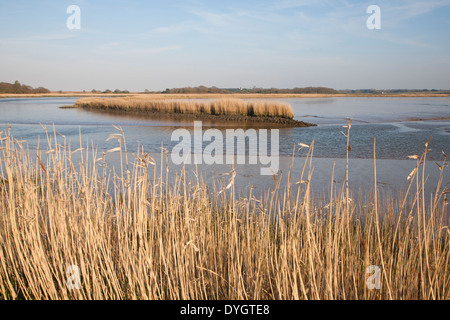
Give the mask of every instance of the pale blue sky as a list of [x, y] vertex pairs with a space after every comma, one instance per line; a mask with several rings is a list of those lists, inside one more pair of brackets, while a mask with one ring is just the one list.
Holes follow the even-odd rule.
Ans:
[[[90, 90], [94, 89], [161, 90], [168, 88], [201, 85], [223, 87], [271, 87], [288, 88], [310, 86], [325, 86], [340, 89], [373, 88], [450, 89], [450, 0], [410, 1], [403, 0], [341, 1], [286, 0], [282, 1], [213, 1], [193, 0], [189, 1], [85, 0], [58, 1], [0, 0], [0, 81], [12, 82], [16, 80], [35, 86], [44, 86], [54, 90]], [[73, 4], [81, 8], [81, 30], [70, 30], [66, 27], [67, 7]], [[370, 15], [365, 12], [369, 5], [378, 5], [381, 9], [381, 30], [369, 30], [365, 23]]]

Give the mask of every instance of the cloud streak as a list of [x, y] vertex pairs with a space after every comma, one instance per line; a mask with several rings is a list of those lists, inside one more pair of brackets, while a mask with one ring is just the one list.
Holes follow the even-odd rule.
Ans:
[[177, 51], [182, 49], [182, 45], [173, 45], [157, 47], [141, 48], [137, 48], [128, 44], [124, 43], [116, 42], [112, 42], [104, 44], [98, 45], [93, 51], [97, 54], [103, 55], [126, 56], [130, 56], [154, 54], [167, 52], [172, 51]]

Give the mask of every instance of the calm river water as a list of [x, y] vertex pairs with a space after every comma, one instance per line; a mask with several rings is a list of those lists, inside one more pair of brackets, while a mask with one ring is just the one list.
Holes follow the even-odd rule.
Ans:
[[[442, 150], [450, 154], [450, 98], [359, 98], [352, 97], [346, 98], [283, 99], [292, 105], [296, 119], [316, 123], [318, 127], [286, 129], [280, 129], [280, 167], [285, 177], [290, 165], [293, 147], [299, 143], [310, 144], [314, 139], [314, 172], [315, 190], [326, 191], [330, 183], [333, 164], [336, 164], [335, 177], [336, 183], [342, 181], [345, 169], [346, 138], [340, 131], [346, 132], [346, 118], [351, 117], [353, 123], [350, 135], [350, 143], [352, 147], [350, 154], [350, 181], [354, 187], [372, 187], [373, 157], [373, 141], [375, 136], [377, 143], [377, 163], [380, 185], [392, 190], [404, 189], [407, 185], [406, 178], [415, 165], [415, 161], [406, 160], [408, 155], [422, 154], [426, 140], [431, 139], [429, 158], [429, 185], [436, 184], [438, 170], [433, 161], [440, 162], [443, 158]], [[109, 114], [86, 111], [81, 109], [59, 109], [60, 106], [74, 104], [77, 98], [40, 98], [38, 99], [0, 99], [0, 127], [4, 128], [8, 123], [15, 138], [28, 141], [30, 148], [36, 147], [39, 136], [42, 144], [45, 134], [41, 124], [53, 131], [53, 124], [57, 131], [71, 141], [73, 146], [78, 147], [80, 131], [84, 142], [93, 143], [100, 151], [118, 147], [117, 140], [106, 141], [110, 134], [118, 132], [112, 125], [120, 125], [125, 132], [128, 152], [134, 153], [140, 145], [149, 153], [160, 154], [161, 144], [170, 151], [179, 141], [171, 141], [172, 131], [181, 127], [193, 131], [193, 122], [162, 121], [135, 116]], [[251, 185], [262, 191], [267, 187], [274, 187], [274, 178], [259, 175], [259, 165], [244, 164], [236, 167], [237, 177], [236, 183], [244, 188]], [[221, 174], [231, 170], [231, 165], [214, 165], [201, 168], [208, 180], [221, 179]], [[306, 153], [304, 149], [296, 153], [294, 168], [294, 179], [303, 161]], [[215, 124], [218, 129], [225, 130], [222, 124]], [[444, 183], [449, 182], [447, 172]]]

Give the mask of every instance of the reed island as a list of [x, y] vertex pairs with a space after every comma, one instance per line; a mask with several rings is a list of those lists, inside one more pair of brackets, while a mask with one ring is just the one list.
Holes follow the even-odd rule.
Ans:
[[129, 96], [113, 98], [82, 98], [76, 101], [75, 106], [89, 110], [112, 112], [118, 113], [137, 114], [148, 116], [178, 120], [201, 120], [243, 122], [268, 125], [269, 126], [292, 127], [306, 127], [315, 126], [315, 124], [294, 120], [294, 115], [292, 107], [289, 103], [281, 101], [267, 100], [247, 100], [232, 98], [206, 99], [156, 99], [148, 95], [141, 96]]

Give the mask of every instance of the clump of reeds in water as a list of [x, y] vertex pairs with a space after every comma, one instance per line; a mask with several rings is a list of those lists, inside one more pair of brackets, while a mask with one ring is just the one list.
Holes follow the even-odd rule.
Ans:
[[129, 96], [131, 97], [109, 98], [84, 98], [77, 100], [76, 105], [82, 107], [95, 109], [143, 112], [177, 113], [186, 114], [228, 115], [251, 116], [278, 117], [291, 119], [294, 117], [292, 108], [290, 104], [286, 102], [267, 100], [246, 101], [239, 99], [227, 99], [227, 98], [203, 100], [168, 100], [154, 99], [148, 96]]
[[[446, 210], [448, 189], [441, 185], [445, 162], [440, 164], [441, 175], [432, 198], [427, 203], [424, 191], [424, 170], [427, 150], [417, 158], [417, 165], [409, 177], [410, 185], [403, 198], [380, 197], [377, 192], [366, 194], [358, 201], [351, 201], [347, 185], [335, 186], [332, 176], [328, 200], [322, 202], [315, 199], [311, 190], [313, 145], [300, 144], [308, 152], [303, 167], [290, 170], [302, 170], [300, 181], [292, 181], [289, 173], [287, 186], [283, 189], [278, 186], [265, 197], [257, 199], [250, 192], [247, 197], [238, 197], [235, 192], [234, 174], [230, 175], [230, 184], [211, 193], [200, 177], [190, 181], [183, 170], [171, 184], [163, 151], [160, 164], [142, 150], [130, 161], [127, 156], [125, 138], [122, 131], [110, 137], [118, 140], [118, 147], [109, 151], [120, 153], [120, 171], [115, 175], [108, 170], [105, 158], [109, 153], [99, 154], [87, 145], [81, 145], [74, 150], [64, 138], [47, 136], [47, 149], [30, 150], [24, 141], [15, 140], [8, 130], [0, 133], [0, 299], [318, 299], [450, 299], [450, 235]], [[367, 269], [372, 265], [380, 267], [379, 289], [369, 289]], [[78, 289], [68, 285], [70, 266], [79, 266], [80, 278]]]

